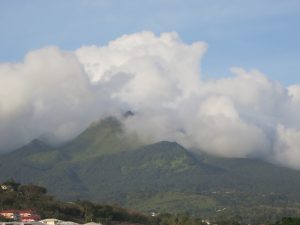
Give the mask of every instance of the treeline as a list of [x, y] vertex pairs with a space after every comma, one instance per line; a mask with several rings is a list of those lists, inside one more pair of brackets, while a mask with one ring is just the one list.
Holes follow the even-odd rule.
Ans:
[[[62, 202], [47, 194], [47, 189], [38, 185], [28, 184], [21, 185], [13, 180], [9, 180], [1, 184], [0, 193], [0, 210], [13, 209], [21, 210], [30, 209], [35, 211], [43, 218], [55, 218], [67, 221], [73, 221], [78, 223], [99, 222], [105, 225], [111, 225], [124, 224], [128, 225], [132, 224], [151, 225], [206, 225], [207, 223], [221, 225], [241, 225], [246, 224], [242, 217], [238, 220], [234, 218], [222, 217], [212, 219], [208, 221], [191, 216], [187, 213], [175, 214], [164, 213], [153, 216], [140, 213], [134, 210], [126, 209], [116, 205], [96, 204], [86, 200], [79, 200], [72, 202]], [[300, 225], [300, 219], [298, 218], [286, 217], [275, 223], [270, 223], [267, 225]], [[9, 221], [6, 219], [0, 217], [0, 221]]]
[[267, 224], [270, 225], [300, 225], [300, 218], [286, 217], [283, 218], [279, 221], [275, 222], [277, 223]]
[[[21, 210], [24, 209], [30, 209], [35, 211], [43, 218], [56, 218], [61, 220], [72, 221], [80, 223], [84, 223], [93, 221], [95, 222], [99, 222], [105, 225], [122, 224], [122, 223], [131, 224], [154, 225], [204, 225], [201, 219], [198, 219], [190, 217], [186, 214], [178, 215], [164, 214], [153, 217], [154, 216], [147, 215], [115, 205], [97, 204], [84, 200], [80, 200], [73, 202], [63, 202], [58, 200], [47, 194], [46, 188], [31, 184], [21, 185], [13, 180], [9, 180], [1, 184], [0, 195], [0, 210], [13, 209]], [[3, 222], [5, 218], [0, 218]]]

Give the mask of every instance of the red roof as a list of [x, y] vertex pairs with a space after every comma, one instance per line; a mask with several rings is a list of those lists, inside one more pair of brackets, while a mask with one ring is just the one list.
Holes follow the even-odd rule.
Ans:
[[18, 211], [16, 210], [0, 210], [0, 213], [16, 213]]
[[[11, 209], [13, 210], [0, 210], [0, 214], [5, 214], [10, 213], [19, 215], [20, 218], [21, 216], [21, 220], [22, 222], [35, 221], [40, 220], [40, 216], [37, 214], [32, 210], [17, 210]], [[28, 215], [23, 215], [25, 214], [30, 214]]]
[[22, 216], [21, 221], [24, 222], [28, 222], [40, 220], [40, 217], [37, 215], [31, 215], [33, 216], [23, 217]]
[[33, 213], [33, 210], [18, 210], [13, 209], [9, 210], [0, 210], [0, 213]]

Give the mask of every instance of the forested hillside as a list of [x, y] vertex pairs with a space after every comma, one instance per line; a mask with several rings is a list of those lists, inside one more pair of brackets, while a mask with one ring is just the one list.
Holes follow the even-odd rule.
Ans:
[[113, 118], [109, 118], [93, 125], [72, 141], [60, 147], [53, 147], [40, 140], [35, 140], [18, 150], [2, 155], [0, 159], [0, 181], [5, 181], [12, 178], [25, 184], [33, 183], [47, 187], [50, 194], [62, 200], [75, 201], [79, 199], [87, 199], [95, 203], [112, 203], [146, 212], [157, 211], [161, 213], [178, 213], [187, 212], [191, 215], [198, 217], [243, 218], [244, 222], [275, 221], [284, 216], [299, 216], [300, 198], [300, 171], [280, 167], [255, 159], [226, 159], [192, 152], [174, 142], [168, 142], [164, 141], [144, 146], [137, 137], [125, 135], [119, 121]]
[[[46, 188], [32, 184], [22, 185], [13, 180], [9, 180], [1, 184], [9, 189], [4, 190], [0, 189], [0, 209], [29, 209], [33, 210], [40, 215], [42, 219], [49, 218], [54, 218], [67, 221], [71, 221], [79, 223], [84, 223], [92, 221], [103, 223], [104, 225], [113, 224], [121, 224], [172, 225], [176, 220], [176, 224], [181, 225], [185, 224], [192, 225], [203, 225], [201, 218], [192, 218], [185, 214], [179, 215], [163, 214], [154, 216], [144, 214], [128, 209], [122, 208], [116, 205], [107, 205], [95, 204], [86, 200], [79, 200], [72, 202], [65, 202], [57, 200], [53, 197], [47, 194]], [[5, 219], [0, 217], [0, 221], [4, 221]]]

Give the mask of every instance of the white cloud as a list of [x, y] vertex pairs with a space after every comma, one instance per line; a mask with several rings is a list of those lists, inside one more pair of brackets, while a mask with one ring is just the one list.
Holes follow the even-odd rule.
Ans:
[[30, 141], [35, 138], [45, 136], [52, 141], [59, 142], [68, 140], [76, 135], [86, 127], [91, 121], [96, 119], [109, 108], [104, 110], [102, 105], [101, 107], [97, 106], [97, 101], [104, 98], [103, 104], [110, 99], [105, 94], [104, 88], [98, 87], [93, 87], [90, 83], [81, 65], [73, 53], [63, 52], [54, 46], [27, 53], [23, 63], [17, 64], [0, 64], [0, 82], [1, 86], [0, 93], [0, 146], [1, 150], [9, 150], [20, 146]]
[[300, 152], [299, 148], [300, 144], [300, 131], [299, 129], [291, 128], [287, 128], [280, 124], [279, 124], [276, 131], [277, 131], [276, 141], [274, 147], [274, 158], [275, 162], [277, 162], [282, 165], [291, 167], [296, 169], [300, 169], [299, 162], [300, 156]]
[[258, 70], [246, 71], [239, 68], [232, 68], [232, 77], [206, 81], [201, 80], [200, 61], [207, 48], [205, 43], [199, 42], [190, 45], [182, 42], [176, 33], [163, 33], [158, 37], [149, 31], [123, 36], [105, 46], [84, 46], [73, 52], [66, 52], [54, 47], [49, 47], [28, 53], [23, 62], [18, 64], [0, 64], [0, 149], [10, 150], [24, 144], [37, 137], [45, 136], [53, 142], [62, 142], [73, 138], [92, 122], [111, 114], [117, 115], [127, 110], [133, 110], [136, 115], [123, 120], [127, 132], [138, 133], [142, 139], [149, 143], [162, 140], [176, 141], [187, 147], [226, 157], [260, 157], [284, 165], [300, 169], [299, 141], [300, 120], [298, 114], [300, 107], [300, 89], [298, 84], [287, 88], [275, 81], [270, 80]]

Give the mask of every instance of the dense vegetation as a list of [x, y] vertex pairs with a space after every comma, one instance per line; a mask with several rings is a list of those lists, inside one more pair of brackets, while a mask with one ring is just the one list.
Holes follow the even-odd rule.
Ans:
[[[179, 215], [186, 212], [193, 217], [200, 217], [226, 221], [237, 221], [241, 223], [252, 223], [256, 224], [276, 221], [283, 217], [300, 216], [300, 172], [280, 167], [254, 159], [226, 159], [214, 157], [203, 154], [196, 154], [173, 142], [161, 142], [149, 145], [144, 145], [134, 136], [124, 135], [121, 125], [116, 119], [108, 118], [108, 119], [94, 124], [71, 142], [59, 147], [53, 147], [40, 140], [35, 140], [23, 147], [13, 152], [1, 155], [0, 162], [0, 182], [12, 178], [24, 184], [34, 183], [46, 187], [51, 195], [56, 196], [60, 199], [75, 202], [79, 199], [88, 199], [94, 203], [104, 203], [116, 204], [148, 213], [154, 211]], [[58, 216], [64, 209], [69, 210], [70, 204], [68, 204], [55, 212]], [[47, 213], [47, 208], [43, 211]]]
[[300, 218], [285, 217], [280, 220], [272, 224], [268, 224], [271, 225], [300, 225]]
[[[17, 183], [13, 180], [9, 180], [2, 184], [10, 188], [7, 190], [0, 190], [0, 209], [32, 209], [44, 218], [54, 218], [81, 223], [93, 221], [100, 222], [106, 225], [118, 223], [135, 224], [167, 225], [175, 224], [178, 225], [203, 225], [202, 220], [198, 218], [192, 218], [187, 214], [178, 215], [164, 214], [154, 217], [140, 213], [114, 205], [106, 205], [95, 204], [89, 201], [83, 200], [78, 200], [74, 202], [65, 202], [57, 200], [51, 196], [47, 195], [47, 190], [43, 187], [31, 184], [23, 185]], [[0, 221], [8, 221], [8, 220], [0, 217]]]

